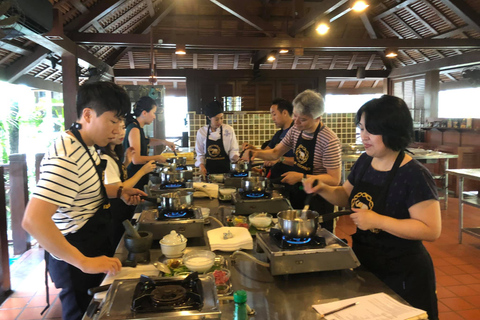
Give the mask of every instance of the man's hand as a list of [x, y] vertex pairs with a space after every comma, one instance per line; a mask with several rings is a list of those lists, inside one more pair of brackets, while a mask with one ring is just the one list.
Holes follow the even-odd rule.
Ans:
[[272, 161], [265, 161], [264, 163], [264, 167], [273, 167], [277, 162], [278, 164], [279, 160], [276, 160]]
[[241, 147], [242, 152], [244, 150], [256, 150], [257, 148], [253, 145], [249, 144], [248, 142], [244, 142]]
[[134, 188], [125, 188], [122, 190], [121, 199], [128, 205], [137, 205], [143, 201], [140, 197], [142, 196], [146, 196], [148, 195], [144, 192], [138, 189]]
[[[304, 187], [304, 191], [307, 193], [317, 193], [321, 191], [326, 185], [326, 184], [318, 179], [319, 178], [315, 176], [311, 176], [304, 180], [302, 180], [302, 182]], [[318, 184], [314, 187], [313, 186], [314, 181], [317, 181]]]
[[86, 257], [79, 267], [82, 271], [82, 272], [90, 274], [103, 273], [110, 275], [114, 275], [120, 271], [122, 266], [120, 260], [117, 258], [112, 258], [105, 256], [101, 256], [92, 258]]
[[207, 170], [204, 164], [200, 164], [199, 169], [200, 169], [200, 173], [204, 176], [208, 175], [207, 174]]
[[302, 173], [293, 171], [290, 171], [282, 174], [283, 179], [281, 181], [282, 183], [286, 183], [290, 185], [293, 185], [297, 183], [302, 181], [303, 175]]

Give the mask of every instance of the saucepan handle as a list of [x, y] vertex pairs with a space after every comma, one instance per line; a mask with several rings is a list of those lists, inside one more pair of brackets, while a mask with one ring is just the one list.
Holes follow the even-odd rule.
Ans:
[[106, 291], [110, 288], [111, 284], [106, 284], [108, 285], [104, 285], [96, 287], [91, 288], [87, 290], [87, 293], [91, 296], [92, 296], [97, 293], [101, 292]]
[[324, 214], [319, 216], [319, 221], [317, 222], [321, 223], [332, 220], [337, 217], [345, 215], [349, 215], [354, 212], [353, 211], [349, 209], [345, 210], [343, 210], [336, 212]]

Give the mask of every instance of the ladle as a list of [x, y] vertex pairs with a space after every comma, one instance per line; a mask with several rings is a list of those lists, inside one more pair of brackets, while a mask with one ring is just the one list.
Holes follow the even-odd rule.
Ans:
[[[311, 194], [307, 194], [305, 199], [303, 211], [309, 210], [311, 200], [313, 196], [313, 193], [309, 193]], [[319, 181], [316, 178], [312, 184], [312, 188], [313, 188], [318, 185]]]

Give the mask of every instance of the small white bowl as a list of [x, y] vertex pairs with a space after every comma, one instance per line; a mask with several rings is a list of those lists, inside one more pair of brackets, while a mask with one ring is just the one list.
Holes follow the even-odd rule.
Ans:
[[208, 271], [213, 265], [215, 261], [216, 256], [214, 252], [207, 250], [193, 250], [183, 255], [183, 263], [188, 269], [192, 271], [196, 271], [202, 273]]
[[165, 244], [160, 241], [161, 250], [164, 255], [168, 258], [177, 258], [182, 256], [184, 250], [185, 250], [187, 243], [186, 241], [181, 243], [175, 244]]
[[251, 225], [258, 229], [267, 229], [272, 223], [273, 216], [268, 213], [254, 213], [248, 216], [248, 218]]

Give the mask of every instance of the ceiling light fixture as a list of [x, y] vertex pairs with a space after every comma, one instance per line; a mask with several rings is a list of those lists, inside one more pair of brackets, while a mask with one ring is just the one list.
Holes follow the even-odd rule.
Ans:
[[353, 11], [360, 12], [364, 11], [369, 5], [367, 1], [363, 0], [352, 0], [351, 3], [352, 3], [351, 8]]
[[272, 62], [276, 60], [276, 53], [277, 52], [273, 51], [271, 53], [267, 55], [267, 61]]
[[317, 33], [321, 35], [325, 35], [328, 32], [330, 28], [330, 21], [327, 19], [321, 21], [317, 24], [316, 29]]
[[388, 58], [392, 58], [390, 59], [397, 57], [398, 55], [398, 49], [396, 48], [387, 48], [385, 51], [385, 56]]
[[185, 55], [186, 53], [185, 45], [181, 44], [177, 44], [176, 47], [175, 54], [180, 55]]
[[287, 49], [280, 49], [279, 52], [280, 54], [284, 54], [289, 52], [289, 50]]

